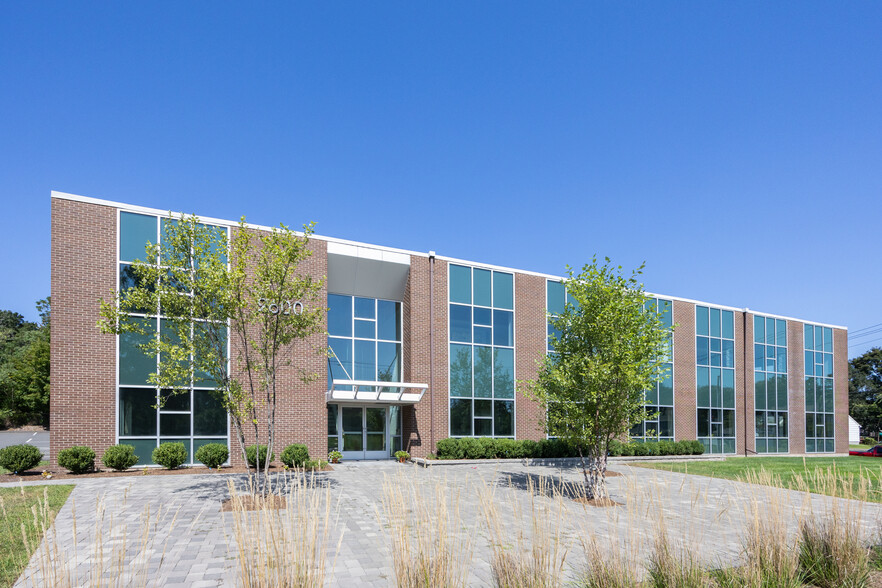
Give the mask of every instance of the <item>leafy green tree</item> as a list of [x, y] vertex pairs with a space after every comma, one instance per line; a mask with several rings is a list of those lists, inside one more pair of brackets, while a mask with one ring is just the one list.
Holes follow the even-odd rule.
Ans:
[[882, 348], [876, 347], [849, 361], [849, 414], [860, 424], [866, 435], [877, 436], [882, 430]]
[[48, 422], [50, 383], [50, 341], [49, 298], [37, 302], [37, 308], [41, 318], [40, 325], [24, 320], [21, 314], [10, 311], [0, 311], [0, 418], [7, 424], [15, 425], [31, 423], [42, 424]]
[[[298, 273], [298, 266], [312, 254], [308, 244], [314, 225], [307, 225], [300, 235], [283, 225], [271, 231], [255, 231], [246, 227], [244, 217], [229, 241], [225, 231], [201, 224], [196, 216], [182, 216], [163, 225], [162, 246], [147, 244], [144, 260], [132, 264], [132, 287], [116, 293], [111, 301], [101, 301], [100, 329], [111, 334], [129, 332], [146, 336], [140, 350], [160, 358], [158, 371], [150, 375], [150, 383], [177, 394], [188, 390], [192, 383], [212, 387], [231, 418], [243, 459], [246, 455], [246, 435], [249, 430], [257, 443], [262, 443], [263, 431], [271, 452], [274, 444], [277, 379], [281, 367], [292, 364], [294, 344], [322, 330], [324, 309], [319, 296], [323, 282]], [[165, 316], [160, 336], [154, 336], [132, 313], [136, 312]], [[236, 356], [228, 359], [229, 331]], [[318, 376], [301, 369], [300, 374], [305, 381]]]
[[577, 274], [568, 267], [566, 285], [570, 301], [562, 315], [549, 317], [551, 324], [560, 334], [553, 339], [553, 351], [542, 360], [537, 381], [525, 383], [525, 392], [545, 407], [545, 428], [550, 435], [562, 438], [576, 447], [584, 473], [586, 498], [606, 498], [607, 453], [610, 440], [626, 435], [631, 425], [645, 419], [644, 391], [655, 385], [663, 375], [662, 367], [669, 350], [668, 329], [664, 327], [657, 313], [644, 310], [646, 295], [637, 277], [642, 273], [643, 265], [626, 278], [620, 266], [613, 267], [608, 257], [602, 265], [595, 258]]

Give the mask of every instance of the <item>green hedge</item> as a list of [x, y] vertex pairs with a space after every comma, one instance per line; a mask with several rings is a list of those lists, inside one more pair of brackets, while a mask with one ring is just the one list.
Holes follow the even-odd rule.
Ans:
[[[578, 453], [574, 445], [560, 439], [549, 439], [540, 441], [504, 439], [484, 438], [449, 438], [440, 440], [437, 444], [437, 459], [482, 459], [505, 458], [549, 458], [578, 457]], [[609, 456], [698, 455], [704, 453], [704, 446], [698, 441], [665, 441], [644, 443], [638, 442], [624, 443], [614, 440], [609, 444]]]

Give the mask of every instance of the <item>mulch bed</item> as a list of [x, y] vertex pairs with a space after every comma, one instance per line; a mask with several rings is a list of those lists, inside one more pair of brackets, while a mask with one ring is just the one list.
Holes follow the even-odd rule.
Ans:
[[[0, 482], [7, 482], [21, 480], [27, 482], [38, 481], [42, 479], [50, 479], [55, 480], [64, 479], [103, 478], [143, 476], [172, 475], [184, 475], [207, 474], [213, 475], [232, 474], [245, 474], [249, 471], [243, 465], [233, 467], [223, 467], [219, 470], [202, 467], [186, 467], [173, 470], [153, 467], [149, 468], [134, 468], [120, 472], [112, 470], [101, 469], [92, 472], [80, 474], [72, 474], [66, 470], [58, 468], [48, 467], [41, 469], [30, 470], [21, 474], [12, 474], [0, 475]], [[272, 466], [268, 469], [271, 474], [286, 471], [282, 468]], [[333, 471], [332, 467], [328, 465], [320, 471]], [[43, 475], [43, 470], [51, 473], [51, 478]]]

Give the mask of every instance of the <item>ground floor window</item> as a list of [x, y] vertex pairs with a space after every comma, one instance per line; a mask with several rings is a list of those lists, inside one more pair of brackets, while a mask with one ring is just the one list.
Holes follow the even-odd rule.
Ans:
[[630, 431], [630, 437], [636, 441], [673, 441], [674, 435], [674, 406], [658, 406], [646, 405], [646, 412], [647, 416], [651, 417], [632, 427]]
[[133, 446], [139, 459], [138, 465], [153, 465], [152, 452], [162, 442], [182, 442], [188, 453], [188, 463], [196, 463], [194, 456], [200, 446], [210, 443], [221, 443], [228, 446], [228, 417], [220, 399], [214, 391], [195, 389], [175, 394], [168, 390], [158, 391], [154, 388], [142, 387], [124, 387], [119, 389], [119, 417], [118, 443]]

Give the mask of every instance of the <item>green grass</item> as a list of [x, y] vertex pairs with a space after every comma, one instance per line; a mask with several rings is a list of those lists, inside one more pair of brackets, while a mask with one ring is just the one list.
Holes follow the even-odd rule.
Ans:
[[869, 449], [873, 447], [873, 445], [867, 445], [857, 444], [855, 445], [849, 445], [849, 449], [852, 450], [865, 450]]
[[[34, 550], [39, 545], [42, 538], [42, 525], [48, 527], [54, 519], [55, 515], [63, 505], [74, 486], [70, 485], [46, 485], [14, 488], [0, 488], [0, 587], [12, 586], [24, 570]], [[22, 531], [23, 524], [28, 538], [28, 545], [26, 545]], [[37, 507], [38, 519], [36, 522], [33, 507]]]
[[[27, 471], [31, 471], [39, 469], [49, 465], [49, 460], [42, 460], [36, 467]], [[10, 474], [10, 471], [0, 466], [0, 475]], [[6, 480], [0, 480], [1, 481], [8, 481]]]
[[820, 487], [815, 478], [820, 474], [835, 470], [839, 478], [838, 493], [851, 494], [858, 490], [858, 480], [862, 475], [868, 482], [868, 499], [877, 502], [882, 502], [882, 458], [849, 456], [847, 457], [731, 457], [722, 461], [633, 463], [629, 465], [662, 470], [728, 479], [741, 479], [764, 470], [772, 474], [777, 485], [785, 488], [800, 489], [800, 482], [805, 482], [809, 491], [830, 494], [834, 492], [828, 487]]

